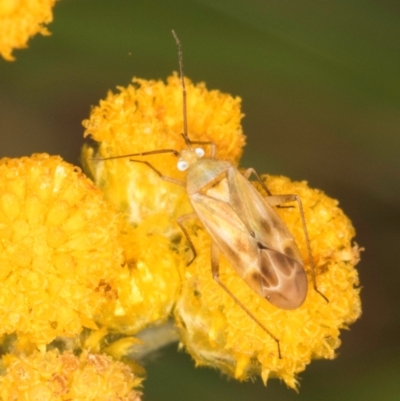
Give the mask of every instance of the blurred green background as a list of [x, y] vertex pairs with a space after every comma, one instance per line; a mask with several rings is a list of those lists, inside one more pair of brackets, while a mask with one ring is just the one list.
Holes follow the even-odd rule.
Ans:
[[128, 84], [133, 76], [152, 79], [165, 78], [178, 68], [176, 45], [169, 31], [174, 27], [183, 43], [185, 74], [196, 82], [205, 81], [208, 87], [240, 96], [243, 100], [244, 128], [248, 141], [242, 165], [255, 167], [259, 172], [286, 175], [294, 179], [305, 180], [338, 200], [357, 228], [357, 243], [366, 248], [359, 269], [362, 287], [363, 316], [350, 330], [343, 333], [338, 358], [333, 361], [314, 361], [301, 376], [301, 387], [299, 396], [277, 380], [271, 380], [266, 389], [258, 379], [255, 383], [238, 383], [208, 369], [195, 369], [189, 357], [172, 346], [163, 351], [147, 364], [148, 378], [144, 383], [145, 399], [153, 401], [216, 400], [370, 400], [383, 399], [387, 401], [400, 400], [400, 271], [399, 267], [400, 225], [400, 2], [393, 0], [286, 1], [282, 0], [177, 0], [173, 1], [137, 0], [62, 0], [56, 5], [51, 37], [36, 37], [30, 41], [28, 49], [15, 52], [17, 62], [0, 61], [0, 156], [16, 157], [37, 152], [60, 154], [68, 161], [78, 164], [83, 130], [81, 122], [109, 89]]

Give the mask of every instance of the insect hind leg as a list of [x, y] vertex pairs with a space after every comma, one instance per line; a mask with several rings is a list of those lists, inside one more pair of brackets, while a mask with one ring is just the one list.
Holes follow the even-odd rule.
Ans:
[[[248, 179], [248, 181], [252, 173], [256, 178], [257, 180], [269, 197], [272, 196], [273, 196], [263, 180], [262, 180], [260, 176], [254, 168], [249, 168], [242, 174]], [[279, 204], [275, 206], [282, 208], [291, 208], [294, 206], [284, 206], [280, 204]]]
[[254, 168], [248, 168], [243, 174], [245, 178], [249, 180], [250, 176], [253, 174], [264, 190], [267, 194], [268, 196], [272, 196], [272, 194], [261, 178], [260, 176]]
[[219, 274], [219, 269], [220, 251], [216, 244], [212, 241], [211, 248], [211, 258], [212, 274], [213, 278], [222, 288], [242, 309], [255, 323], [259, 326], [276, 342], [277, 346], [279, 359], [282, 359], [281, 354], [280, 343], [279, 339], [275, 336], [254, 316], [247, 308], [229, 289], [220, 279]]

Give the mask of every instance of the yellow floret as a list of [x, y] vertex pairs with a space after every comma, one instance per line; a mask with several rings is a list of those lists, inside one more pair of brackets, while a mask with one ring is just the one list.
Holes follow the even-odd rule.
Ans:
[[184, 263], [177, 253], [172, 248], [169, 239], [155, 231], [154, 227], [166, 227], [165, 217], [160, 216], [154, 219], [148, 219], [136, 229], [125, 224], [121, 231], [120, 242], [124, 250], [124, 258], [128, 268], [121, 271], [117, 279], [118, 298], [104, 306], [99, 322], [110, 329], [126, 334], [136, 334], [150, 325], [163, 323], [168, 319], [179, 293], [181, 280], [179, 272], [182, 268]]
[[30, 38], [38, 33], [45, 35], [51, 35], [45, 26], [53, 20], [52, 9], [57, 0], [0, 0], [0, 53], [5, 59], [10, 61], [14, 60], [12, 53], [13, 50], [27, 47], [27, 43]]
[[294, 310], [279, 309], [252, 291], [227, 262], [222, 257], [220, 268], [220, 279], [250, 311], [280, 342], [282, 358], [279, 358], [276, 342], [248, 316], [241, 308], [212, 278], [210, 267], [210, 237], [203, 229], [198, 229], [192, 239], [198, 255], [194, 262], [187, 268], [182, 293], [176, 308], [176, 316], [181, 328], [183, 343], [198, 364], [216, 367], [240, 380], [244, 380], [255, 374], [260, 374], [266, 384], [268, 377], [278, 377], [284, 380], [289, 387], [296, 388], [296, 374], [302, 371], [312, 358], [333, 358], [335, 349], [340, 345], [339, 330], [346, 327], [357, 319], [361, 312], [358, 284], [358, 276], [354, 266], [358, 261], [357, 247], [353, 248], [351, 241], [355, 233], [350, 221], [338, 206], [338, 202], [326, 196], [320, 191], [309, 188], [305, 182], [292, 182], [284, 177], [265, 176], [266, 184], [273, 194], [298, 194], [302, 200], [316, 269], [315, 273], [318, 288], [329, 300], [329, 304], [313, 288], [306, 244], [298, 207], [276, 209], [296, 240], [303, 258], [309, 281], [309, 287], [306, 300], [302, 306]]
[[120, 362], [114, 361], [108, 356], [83, 352], [80, 356], [76, 356], [70, 352], [65, 352], [61, 354], [57, 351], [50, 351], [44, 354], [36, 352], [28, 356], [20, 356], [8, 355], [2, 358], [6, 369], [5, 375], [0, 376], [0, 401], [22, 400], [61, 401], [65, 400], [82, 401], [141, 401], [141, 392], [136, 390], [140, 385], [141, 379], [139, 379], [130, 371], [129, 367]]
[[29, 343], [42, 347], [58, 336], [72, 337], [78, 335], [84, 327], [97, 329], [96, 321], [105, 305], [117, 298], [116, 284], [118, 276], [123, 269], [123, 251], [119, 244], [120, 223], [117, 213], [109, 203], [104, 200], [101, 192], [76, 167], [64, 162], [58, 157], [51, 157], [45, 154], [38, 154], [31, 157], [0, 160], [0, 281], [2, 289], [0, 293], [0, 335], [16, 333], [21, 347], [29, 348]]

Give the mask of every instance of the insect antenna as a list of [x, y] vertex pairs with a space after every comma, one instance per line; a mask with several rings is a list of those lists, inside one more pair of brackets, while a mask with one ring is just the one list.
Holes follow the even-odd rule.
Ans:
[[188, 133], [187, 112], [187, 93], [184, 78], [183, 59], [182, 46], [180, 41], [177, 35], [173, 29], [172, 32], [178, 48], [179, 70], [181, 81], [182, 86], [183, 114], [183, 133], [182, 135], [188, 148], [191, 149], [191, 145], [190, 141], [188, 137]]

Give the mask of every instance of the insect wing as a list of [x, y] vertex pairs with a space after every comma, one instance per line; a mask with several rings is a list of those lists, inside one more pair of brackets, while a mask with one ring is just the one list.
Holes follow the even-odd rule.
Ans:
[[275, 211], [247, 179], [236, 168], [232, 168], [227, 171], [230, 199], [232, 207], [243, 222], [256, 239], [259, 250], [259, 266], [263, 287], [262, 295], [266, 297], [270, 302], [282, 309], [293, 309], [298, 307], [303, 303], [307, 293], [308, 282], [299, 250], [292, 235]]
[[246, 178], [233, 166], [226, 171], [226, 179], [221, 180], [225, 192], [217, 197], [226, 201], [224, 202], [209, 195], [215, 196], [216, 189], [208, 190], [205, 197], [198, 196], [194, 205], [195, 210], [217, 245], [223, 254], [239, 274], [254, 291], [267, 299], [276, 306], [283, 309], [293, 309], [298, 307], [303, 303], [307, 293], [308, 284], [300, 253], [290, 232], [275, 211]]
[[[257, 294], [262, 295], [262, 289], [261, 282], [258, 276], [259, 253], [255, 239], [250, 236], [246, 227], [228, 202], [212, 196], [197, 193], [190, 197], [194, 209], [214, 242], [224, 256], [235, 269], [238, 273]], [[249, 275], [249, 279], [245, 278]], [[250, 275], [253, 271], [253, 276]]]

